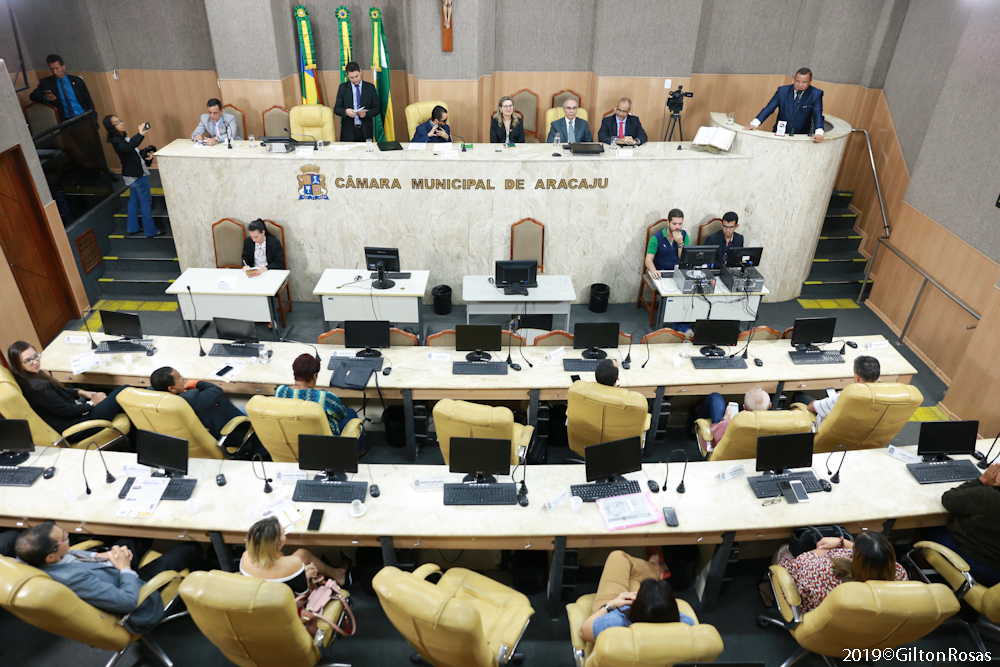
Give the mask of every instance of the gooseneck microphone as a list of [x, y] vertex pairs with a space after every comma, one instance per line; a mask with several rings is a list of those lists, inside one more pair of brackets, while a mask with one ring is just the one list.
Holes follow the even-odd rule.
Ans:
[[666, 475], [663, 487], [664, 492], [666, 490], [669, 478], [669, 463], [672, 462], [673, 456], [678, 451], [684, 455], [684, 462], [685, 464], [682, 473], [682, 479], [676, 490], [677, 492], [682, 494], [686, 492], [686, 489], [684, 480], [686, 476], [686, 470], [689, 460], [686, 450], [682, 449], [675, 449], [670, 454], [666, 462]]
[[299, 344], [306, 345], [313, 348], [315, 357], [318, 362], [322, 363], [322, 359], [318, 352], [318, 350], [315, 345], [309, 344], [311, 343], [306, 343], [285, 338], [283, 342], [289, 342]]
[[998, 439], [1000, 439], [1000, 432], [994, 440], [989, 449], [987, 453], [977, 464], [979, 468], [984, 470], [988, 468], [990, 464], [996, 460], [990, 461], [989, 458]]
[[[91, 448], [97, 444], [96, 441], [92, 441], [86, 446], [83, 458], [82, 467], [82, 474], [84, 479], [86, 494], [90, 495], [92, 491], [87, 480], [86, 475], [85, 466], [87, 453]], [[115, 482], [116, 480], [115, 476], [111, 474], [103, 458], [103, 454], [100, 448], [98, 446], [97, 450], [101, 459], [103, 467], [105, 468], [106, 474], [106, 483], [110, 484]]]
[[463, 152], [467, 152], [465, 143], [465, 139], [459, 135], [452, 133], [451, 132], [450, 137], [453, 139], [457, 137], [461, 140], [461, 151]]
[[[259, 479], [261, 479], [265, 482], [263, 491], [266, 495], [272, 492], [273, 488], [270, 483], [274, 480], [267, 477], [263, 460], [260, 454], [255, 454], [252, 459], [252, 468], [255, 476]], [[258, 476], [254, 465], [258, 460], [261, 464], [262, 476]]]
[[194, 319], [194, 325], [196, 332], [196, 336], [198, 340], [199, 350], [199, 356], [207, 356], [203, 348], [200, 337], [201, 331], [197, 324], [198, 322], [195, 302], [190, 285], [186, 286], [191, 301]]
[[[831, 483], [840, 484], [840, 472], [846, 458], [846, 454], [849, 449], [847, 445], [841, 444], [834, 448], [830, 453], [826, 462], [827, 474], [831, 475], [830, 480]], [[834, 453], [835, 453], [843, 447], [843, 456], [837, 469], [836, 473], [832, 473], [830, 468], [829, 463]]]
[[89, 340], [90, 338], [91, 349], [96, 350], [98, 346], [93, 339], [92, 334], [89, 328], [88, 316], [84, 316], [83, 321], [84, 319], [85, 328], [88, 334]]

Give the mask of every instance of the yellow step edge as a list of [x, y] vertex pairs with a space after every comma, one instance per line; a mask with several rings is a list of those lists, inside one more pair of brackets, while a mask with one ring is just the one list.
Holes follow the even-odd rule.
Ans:
[[804, 284], [807, 285], [819, 285], [823, 284], [822, 281], [805, 281]]
[[108, 238], [111, 239], [122, 239], [126, 237], [123, 235], [108, 235]]
[[[151, 195], [163, 195], [164, 193], [163, 188], [151, 188]], [[130, 195], [130, 189], [126, 189], [119, 197], [128, 198]]]
[[119, 258], [116, 256], [105, 256], [101, 258], [104, 260], [116, 260]]
[[830, 262], [830, 260], [828, 259], [815, 258], [811, 261], [816, 262]]
[[99, 278], [99, 282], [114, 282], [114, 279], [108, 278]]

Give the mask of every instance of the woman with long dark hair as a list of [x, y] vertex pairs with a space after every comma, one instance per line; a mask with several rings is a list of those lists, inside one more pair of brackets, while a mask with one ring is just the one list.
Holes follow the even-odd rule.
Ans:
[[[141, 232], [148, 238], [162, 235], [153, 222], [151, 210], [151, 192], [148, 178], [149, 174], [148, 165], [152, 159], [152, 153], [142, 154], [138, 148], [144, 139], [149, 128], [147, 123], [140, 124], [136, 134], [130, 139], [126, 133], [124, 122], [116, 115], [104, 116], [103, 124], [107, 132], [107, 141], [112, 145], [122, 164], [122, 176], [130, 191], [127, 212], [127, 221], [126, 234], [137, 235]], [[141, 208], [142, 228], [140, 231], [138, 215]]]

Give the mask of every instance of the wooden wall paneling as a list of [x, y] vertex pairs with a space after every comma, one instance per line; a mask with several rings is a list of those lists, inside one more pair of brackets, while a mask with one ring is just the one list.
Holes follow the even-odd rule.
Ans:
[[960, 366], [966, 350], [971, 342], [975, 330], [968, 330], [966, 326], [976, 326], [977, 320], [930, 283], [925, 290], [906, 335], [904, 342], [922, 358], [942, 380], [949, 384]]
[[71, 246], [64, 230], [64, 226], [56, 204], [54, 200], [42, 208], [64, 273], [71, 292], [70, 297], [78, 312], [73, 315], [77, 317], [89, 307], [89, 301], [75, 259], [75, 251]]
[[992, 286], [987, 296], [983, 316], [966, 348], [966, 353], [955, 374], [941, 405], [961, 419], [978, 419], [980, 423], [980, 434], [987, 437], [1000, 431], [1000, 411], [997, 407], [996, 397], [1000, 389], [1000, 290]]
[[9, 345], [19, 340], [23, 340], [30, 343], [38, 349], [42, 348], [18, 286], [2, 248], [0, 248], [0, 312], [4, 313], [0, 321], [0, 345], [4, 356]]
[[407, 81], [407, 72], [400, 70], [391, 70], [390, 75], [390, 85], [395, 136], [397, 141], [406, 141], [407, 127], [405, 117], [405, 107], [410, 103], [409, 99]]

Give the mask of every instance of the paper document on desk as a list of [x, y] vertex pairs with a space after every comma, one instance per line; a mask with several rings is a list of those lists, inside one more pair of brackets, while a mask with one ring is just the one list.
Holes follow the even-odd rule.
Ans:
[[100, 366], [101, 362], [99, 356], [93, 352], [88, 352], [77, 355], [70, 356], [72, 374], [77, 375], [81, 374]]
[[654, 503], [647, 493], [639, 493], [621, 496], [599, 499], [596, 502], [608, 530], [619, 530], [660, 521], [660, 515]]
[[422, 151], [426, 149], [428, 143], [422, 142], [410, 142], [407, 146], [407, 150], [417, 150]]
[[136, 477], [127, 495], [115, 516], [121, 518], [150, 518], [158, 504], [169, 483], [169, 478]]
[[290, 499], [285, 498], [261, 506], [260, 510], [262, 520], [272, 516], [276, 517], [285, 534], [290, 532], [301, 523], [305, 522], [306, 518]]
[[[213, 372], [209, 379], [220, 380], [226, 382], [231, 382], [235, 376], [239, 374], [243, 369], [251, 363], [247, 358], [229, 358]], [[231, 369], [220, 375], [219, 373], [228, 366]]]

